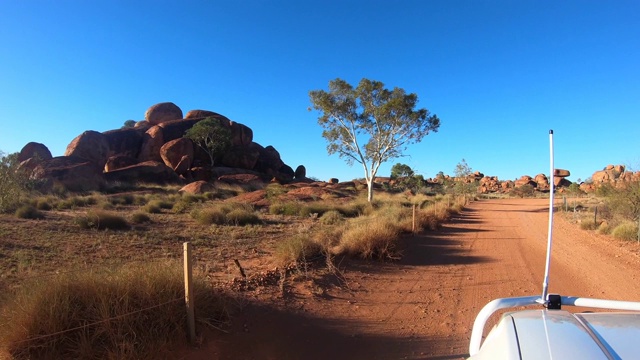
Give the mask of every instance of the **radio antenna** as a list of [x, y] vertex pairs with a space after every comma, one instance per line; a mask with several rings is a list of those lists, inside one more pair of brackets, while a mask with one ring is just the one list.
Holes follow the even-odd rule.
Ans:
[[550, 150], [550, 175], [551, 173], [549, 204], [548, 238], [547, 243], [547, 247], [545, 273], [542, 288], [542, 296], [539, 302], [546, 306], [548, 303], [548, 293], [549, 275], [551, 255], [552, 243], [553, 221], [554, 199], [554, 195], [555, 191], [554, 186], [555, 185], [554, 178], [555, 171], [554, 164], [553, 130], [549, 130]]

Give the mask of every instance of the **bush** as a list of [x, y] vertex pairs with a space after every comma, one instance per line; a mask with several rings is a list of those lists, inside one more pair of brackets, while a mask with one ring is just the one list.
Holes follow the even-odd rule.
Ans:
[[51, 210], [53, 208], [49, 201], [45, 199], [38, 199], [36, 203], [36, 207], [38, 210], [47, 211]]
[[28, 191], [28, 178], [26, 174], [18, 169], [17, 153], [6, 155], [0, 151], [0, 212], [7, 213], [15, 212], [21, 203], [21, 199]]
[[226, 214], [226, 219], [227, 223], [232, 225], [241, 226], [252, 224], [256, 224], [260, 223], [260, 219], [255, 213], [242, 209], [238, 208], [230, 211]]
[[139, 224], [144, 223], [152, 221], [151, 220], [149, 216], [143, 212], [134, 212], [131, 217], [131, 221], [135, 224]]
[[[16, 359], [145, 359], [162, 358], [173, 349], [186, 346], [186, 313], [184, 309], [184, 291], [183, 278], [180, 263], [132, 266], [100, 274], [89, 271], [76, 272], [67, 274], [24, 286], [0, 309], [0, 341], [11, 356]], [[198, 318], [202, 324], [217, 324], [227, 320], [224, 299], [207, 284], [204, 279], [196, 276], [194, 280], [194, 300], [198, 308]]]
[[584, 220], [580, 222], [580, 228], [584, 230], [594, 230], [598, 229], [599, 226], [600, 225], [592, 220]]
[[321, 252], [321, 247], [305, 234], [299, 234], [277, 243], [274, 255], [279, 265], [285, 267], [289, 264], [308, 260], [312, 257], [316, 256]]
[[325, 212], [319, 219], [320, 223], [324, 225], [336, 225], [341, 223], [344, 222], [344, 218], [343, 214], [336, 210], [332, 210]]
[[365, 258], [393, 258], [397, 257], [396, 244], [399, 238], [399, 230], [392, 220], [379, 218], [377, 219], [369, 219], [352, 224], [345, 230], [340, 239], [338, 252], [360, 257]]
[[301, 204], [293, 202], [288, 202], [284, 203], [274, 203], [270, 205], [269, 210], [270, 214], [278, 215], [299, 216], [302, 208]]
[[126, 220], [122, 217], [105, 211], [89, 211], [86, 215], [77, 217], [76, 222], [82, 229], [96, 229], [101, 230], [105, 229], [116, 230], [125, 230], [130, 229], [130, 227]]
[[218, 225], [222, 225], [226, 223], [226, 217], [224, 212], [219, 209], [205, 209], [203, 210], [195, 210], [191, 212], [191, 217], [195, 219], [199, 224], [206, 225], [210, 225], [214, 224]]
[[638, 224], [633, 222], [628, 221], [622, 223], [617, 226], [612, 230], [611, 235], [616, 238], [624, 240], [638, 240]]
[[161, 209], [159, 205], [158, 204], [153, 202], [148, 202], [143, 208], [144, 211], [151, 214], [161, 213]]
[[18, 218], [27, 219], [42, 219], [44, 218], [44, 214], [31, 205], [23, 205], [16, 210], [15, 214]]

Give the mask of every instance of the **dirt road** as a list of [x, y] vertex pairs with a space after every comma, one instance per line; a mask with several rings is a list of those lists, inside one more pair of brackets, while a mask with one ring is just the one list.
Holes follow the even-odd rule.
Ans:
[[[457, 359], [467, 356], [470, 331], [475, 315], [492, 298], [540, 294], [543, 276], [547, 234], [548, 200], [504, 200], [487, 200], [476, 202], [441, 230], [406, 239], [403, 260], [393, 263], [349, 262], [344, 270], [347, 287], [327, 286], [324, 291], [311, 283], [297, 288], [284, 309], [250, 304], [235, 322], [232, 332], [205, 344], [206, 358], [221, 359]], [[556, 216], [549, 292], [568, 295], [640, 301], [640, 259], [637, 245], [617, 241], [582, 230]]]

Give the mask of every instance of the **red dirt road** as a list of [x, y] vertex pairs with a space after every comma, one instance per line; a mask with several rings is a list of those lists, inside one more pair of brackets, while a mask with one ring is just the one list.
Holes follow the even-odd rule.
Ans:
[[[399, 262], [387, 263], [352, 261], [343, 266], [347, 286], [326, 286], [324, 293], [309, 282], [297, 287], [284, 306], [274, 307], [251, 304], [235, 319], [230, 334], [213, 334], [200, 351], [186, 358], [231, 359], [455, 359], [467, 356], [470, 330], [476, 314], [491, 298], [533, 295], [541, 293], [547, 237], [548, 200], [510, 199], [506, 200], [485, 200], [474, 203], [441, 230], [405, 239], [403, 259]], [[622, 242], [582, 230], [556, 215], [554, 221], [554, 241], [549, 292], [567, 295], [635, 301], [640, 301], [640, 259], [637, 244]]]

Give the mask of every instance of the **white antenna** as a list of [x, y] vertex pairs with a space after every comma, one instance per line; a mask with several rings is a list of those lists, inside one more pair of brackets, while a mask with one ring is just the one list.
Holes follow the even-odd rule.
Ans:
[[551, 173], [549, 204], [549, 215], [548, 236], [546, 260], [545, 272], [542, 291], [542, 296], [539, 302], [545, 305], [548, 303], [548, 290], [549, 274], [551, 255], [552, 243], [553, 221], [554, 192], [554, 175], [555, 171], [554, 164], [553, 133], [553, 130], [549, 130], [550, 148], [550, 175]]

